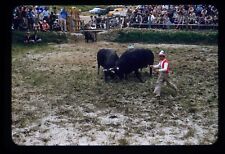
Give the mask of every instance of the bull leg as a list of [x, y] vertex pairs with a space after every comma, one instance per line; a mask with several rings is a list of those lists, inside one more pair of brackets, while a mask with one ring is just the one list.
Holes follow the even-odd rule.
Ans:
[[122, 80], [124, 78], [124, 74], [120, 74], [118, 75], [120, 80]]
[[128, 74], [125, 74], [125, 80], [128, 80], [128, 76], [127, 78]]
[[139, 82], [143, 82], [142, 78], [141, 80], [141, 74], [137, 71], [139, 70], [135, 70], [135, 73], [136, 77], [141, 81]]
[[149, 70], [150, 72], [150, 78], [152, 75], [152, 70], [151, 66]]

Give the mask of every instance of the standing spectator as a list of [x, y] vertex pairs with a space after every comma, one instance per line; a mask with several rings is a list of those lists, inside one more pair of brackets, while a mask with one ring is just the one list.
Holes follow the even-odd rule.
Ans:
[[102, 19], [100, 15], [98, 15], [98, 17], [96, 19], [96, 28], [99, 29], [101, 28], [101, 23]]
[[52, 27], [57, 18], [56, 14], [53, 12], [52, 11], [49, 17], [49, 24], [51, 30], [52, 28]]
[[124, 19], [123, 22], [123, 26], [121, 27], [126, 28], [128, 25], [128, 21], [127, 17], [122, 18]]
[[49, 23], [49, 18], [50, 14], [48, 8], [46, 6], [45, 8], [42, 14], [43, 14], [43, 20], [46, 20], [47, 23]]
[[36, 19], [35, 22], [36, 24], [40, 22], [39, 21], [43, 19], [42, 15], [43, 9], [44, 8], [40, 7], [36, 6], [35, 9], [36, 7], [35, 11], [36, 15]]
[[66, 26], [67, 21], [66, 23], [68, 15], [66, 10], [64, 9], [66, 8], [63, 8], [60, 13], [60, 18], [59, 18], [61, 29], [62, 31], [67, 32], [67, 24]]
[[91, 18], [90, 23], [90, 25], [93, 25], [94, 24], [94, 20], [92, 15], [89, 17]]
[[21, 13], [21, 17], [20, 26], [20, 30], [27, 30], [28, 28], [27, 12], [27, 8], [24, 6], [20, 8], [22, 9]]
[[32, 8], [29, 8], [29, 12], [27, 13], [28, 23], [28, 28], [29, 30], [33, 30], [34, 26], [35, 15]]
[[20, 9], [19, 8], [21, 7], [16, 7], [18, 8], [15, 8], [13, 15], [13, 27], [16, 31], [17, 30], [19, 29], [19, 25], [21, 20], [20, 15]]

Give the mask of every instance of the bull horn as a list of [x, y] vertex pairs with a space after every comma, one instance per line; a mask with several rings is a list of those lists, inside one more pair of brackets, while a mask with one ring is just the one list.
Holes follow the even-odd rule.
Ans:
[[107, 71], [107, 69], [103, 69], [103, 72]]
[[110, 71], [114, 69], [113, 68], [109, 68]]

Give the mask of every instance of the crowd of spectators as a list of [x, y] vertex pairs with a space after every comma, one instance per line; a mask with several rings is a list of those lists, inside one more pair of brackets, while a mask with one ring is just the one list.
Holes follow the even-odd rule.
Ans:
[[49, 8], [49, 7], [29, 6], [19, 6], [15, 8], [13, 14], [12, 28], [13, 30], [30, 31], [41, 31], [45, 32], [50, 31], [67, 31], [66, 27], [66, 23], [67, 13], [64, 8], [59, 11], [57, 11], [55, 7], [51, 8], [51, 12]]
[[216, 7], [212, 5], [144, 5], [140, 6], [131, 13], [129, 13], [129, 17], [130, 23], [141, 23], [160, 24], [167, 24], [165, 25], [174, 24], [185, 24], [218, 24], [218, 11]]
[[[218, 25], [218, 11], [216, 7], [212, 5], [140, 5], [135, 7], [126, 6], [127, 11], [126, 16], [119, 16], [111, 18], [107, 18], [107, 16], [90, 16], [90, 20], [88, 24], [89, 28], [94, 29], [118, 28], [131, 27], [136, 24], [147, 24], [150, 28], [152, 24], [153, 25], [158, 24], [166, 25], [168, 29], [169, 25], [176, 25], [176, 28], [180, 28], [180, 25], [190, 24], [203, 25]], [[52, 31], [67, 31], [67, 20], [68, 15], [67, 11], [63, 8], [61, 10], [57, 10], [55, 7], [25, 6], [19, 6], [15, 8], [13, 14], [12, 29], [26, 31], [45, 31], [43, 32]]]
[[[191, 26], [192, 24], [201, 25], [218, 25], [218, 11], [216, 7], [212, 5], [140, 5], [134, 8], [128, 7], [127, 8], [127, 13], [126, 17], [116, 17], [109, 20], [109, 28], [117, 27], [121, 27], [121, 28], [134, 25], [135, 24], [148, 24], [150, 28], [151, 26], [152, 25], [165, 25], [169, 28], [169, 25], [176, 25], [176, 28], [180, 28], [181, 25], [186, 25], [186, 24]], [[91, 15], [91, 19], [89, 23], [92, 27], [97, 28], [106, 27], [104, 26], [99, 26], [101, 25], [105, 25], [106, 21], [106, 19], [99, 16], [93, 18]]]

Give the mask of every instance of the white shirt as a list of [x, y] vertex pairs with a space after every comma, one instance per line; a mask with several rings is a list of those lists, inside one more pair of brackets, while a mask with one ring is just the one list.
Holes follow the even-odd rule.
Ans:
[[[161, 61], [160, 60], [159, 64], [155, 65], [153, 65], [153, 68], [160, 68], [159, 71], [162, 72], [167, 71], [168, 67], [168, 62], [165, 62], [163, 61], [167, 60], [165, 59]], [[162, 64], [164, 62], [164, 69], [163, 67], [162, 69]]]

